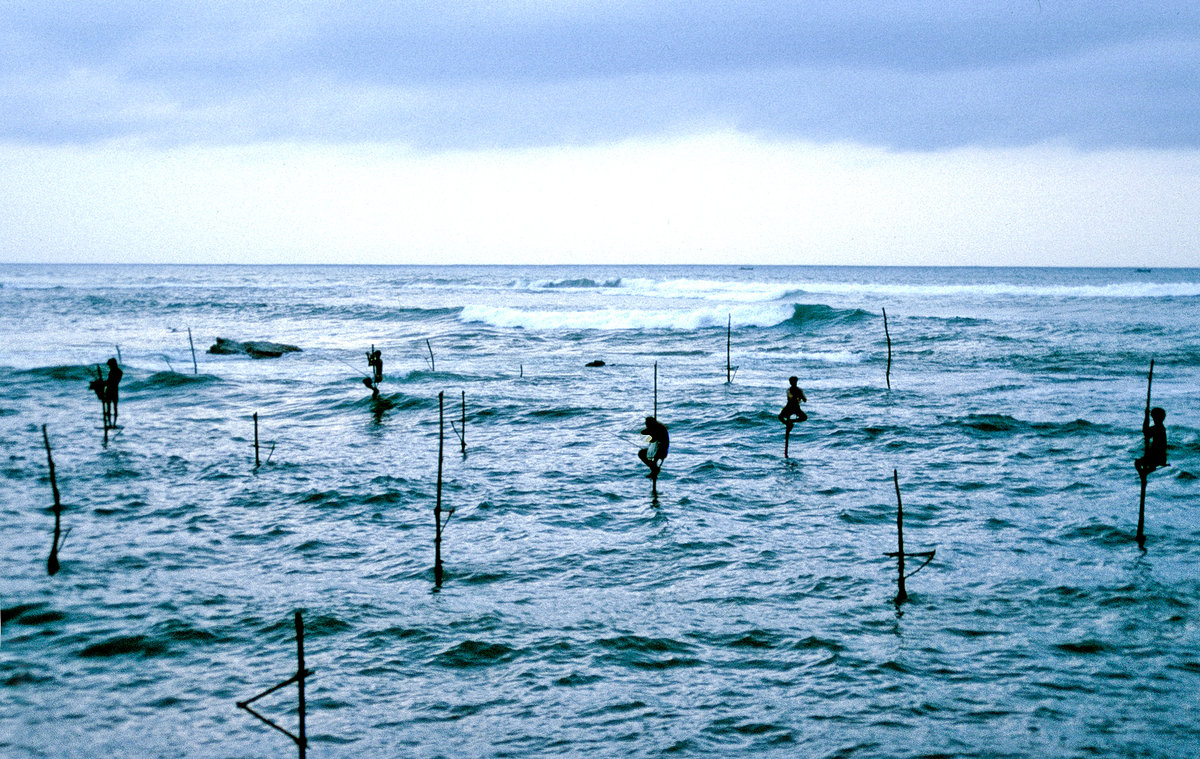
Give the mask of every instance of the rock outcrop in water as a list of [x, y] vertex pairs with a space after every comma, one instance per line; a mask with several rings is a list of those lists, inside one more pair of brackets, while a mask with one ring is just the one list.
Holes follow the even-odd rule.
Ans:
[[218, 337], [215, 344], [208, 349], [208, 353], [223, 355], [247, 355], [253, 358], [270, 358], [279, 357], [286, 353], [299, 352], [303, 349], [293, 345], [276, 343], [267, 341], [251, 341], [241, 342]]

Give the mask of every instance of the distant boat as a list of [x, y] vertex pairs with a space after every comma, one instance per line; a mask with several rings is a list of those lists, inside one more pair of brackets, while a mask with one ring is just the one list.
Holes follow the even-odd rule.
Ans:
[[1140, 273], [1149, 273], [1153, 270], [1149, 268], [1137, 268], [1136, 267], [1135, 272]]

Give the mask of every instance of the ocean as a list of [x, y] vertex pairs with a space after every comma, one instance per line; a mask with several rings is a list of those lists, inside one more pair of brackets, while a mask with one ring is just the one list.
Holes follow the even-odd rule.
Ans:
[[[68, 266], [0, 264], [0, 598], [0, 755], [7, 757], [290, 757], [294, 744], [235, 705], [296, 673], [295, 610], [304, 612], [308, 757], [1179, 757], [1200, 755], [1200, 270], [779, 267], [442, 267]], [[1171, 466], [1148, 477], [1144, 552], [1134, 542], [1149, 361], [1154, 359], [1152, 404], [1166, 408]], [[99, 400], [87, 387], [96, 366], [121, 353], [120, 428], [104, 436]], [[654, 411], [670, 430], [671, 449], [655, 487], [637, 457], [643, 419]], [[903, 499], [905, 551], [937, 553], [907, 584], [908, 602], [896, 605], [896, 472]], [[444, 582], [433, 582], [440, 392], [444, 397]], [[66, 535], [56, 576], [46, 574], [54, 521], [42, 425], [52, 446]], [[302, 351], [264, 359], [206, 353], [217, 337], [296, 344]], [[809, 399], [785, 456], [780, 410], [792, 374]], [[286, 686], [253, 705], [285, 728], [296, 730], [296, 687]], [[370, 347], [382, 350], [385, 376], [379, 402], [362, 383]], [[255, 467], [254, 413], [264, 462]]]

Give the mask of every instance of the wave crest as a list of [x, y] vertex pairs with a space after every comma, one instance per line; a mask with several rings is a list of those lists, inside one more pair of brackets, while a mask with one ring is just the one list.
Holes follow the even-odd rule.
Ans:
[[727, 326], [727, 319], [731, 319], [735, 327], [769, 327], [784, 323], [795, 313], [789, 304], [761, 304], [730, 308], [717, 306], [686, 310], [656, 310], [611, 308], [573, 311], [530, 310], [501, 306], [471, 305], [464, 307], [459, 317], [461, 321], [487, 324], [492, 327], [537, 330], [682, 330], [686, 331]]

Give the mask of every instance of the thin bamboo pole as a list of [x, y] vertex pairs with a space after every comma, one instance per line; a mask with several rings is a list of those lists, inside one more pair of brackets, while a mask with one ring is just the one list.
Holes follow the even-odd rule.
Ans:
[[903, 512], [902, 503], [898, 481], [898, 472], [894, 468], [894, 482], [897, 501], [897, 535], [898, 545], [897, 550], [898, 572], [898, 592], [894, 602], [903, 604], [908, 598], [905, 585], [905, 558], [903, 536]]
[[305, 678], [307, 673], [304, 656], [304, 639], [302, 615], [301, 610], [295, 610], [295, 623], [297, 647], [298, 717], [298, 735], [297, 742], [299, 759], [305, 759], [307, 743], [306, 732], [306, 707]]
[[434, 512], [435, 520], [435, 563], [434, 567], [435, 585], [440, 586], [443, 580], [443, 568], [441, 554], [442, 531], [443, 525], [441, 517], [442, 509], [443, 464], [444, 438], [444, 392], [439, 392], [439, 430], [438, 469], [436, 491], [436, 499]]
[[885, 374], [885, 378], [887, 385], [887, 389], [891, 390], [890, 383], [890, 369], [892, 362], [892, 348], [890, 338], [890, 333], [888, 329], [888, 321], [885, 307], [883, 310], [883, 316], [885, 332], [885, 336], [887, 343], [887, 364]]
[[[1139, 471], [1140, 483], [1139, 509], [1136, 536], [1139, 547], [1144, 549], [1145, 541], [1144, 527], [1145, 517], [1145, 498], [1147, 486], [1148, 471], [1143, 468]], [[1149, 425], [1150, 418], [1151, 396], [1154, 362], [1151, 358], [1148, 376], [1145, 412], [1143, 430]], [[1149, 436], [1144, 435], [1143, 462], [1148, 461], [1150, 452], [1150, 440]]]
[[189, 326], [187, 329], [188, 333], [189, 345], [191, 351], [191, 355], [193, 360], [194, 374], [198, 374], [198, 367], [191, 330]]
[[54, 532], [51, 550], [47, 562], [47, 571], [51, 577], [59, 571], [60, 566], [58, 558], [58, 551], [61, 533], [61, 507], [60, 492], [57, 485], [55, 466], [52, 458], [51, 447], [48, 440], [47, 425], [42, 426], [44, 444], [47, 455], [49, 474], [54, 501], [53, 508], [55, 519]]
[[728, 318], [727, 329], [727, 384], [731, 384], [732, 379], [731, 358], [731, 313]]

